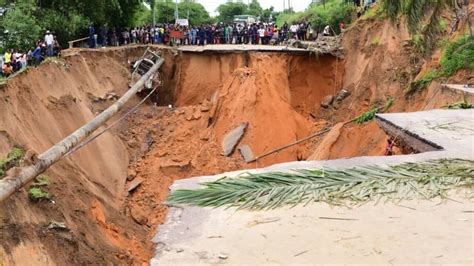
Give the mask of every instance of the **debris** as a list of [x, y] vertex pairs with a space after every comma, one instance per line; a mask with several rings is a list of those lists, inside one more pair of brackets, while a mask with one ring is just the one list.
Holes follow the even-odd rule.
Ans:
[[272, 223], [272, 222], [276, 222], [281, 220], [282, 219], [278, 217], [275, 217], [271, 218], [267, 218], [259, 220], [254, 220], [248, 223], [248, 226], [251, 227], [261, 224]]
[[127, 181], [132, 181], [137, 175], [137, 174], [136, 170], [132, 169], [130, 169], [128, 170]]
[[299, 256], [308, 252], [308, 250], [307, 250], [300, 252], [294, 255], [294, 257], [295, 257]]
[[351, 240], [361, 238], [361, 236], [355, 236], [353, 237], [349, 237], [345, 238], [343, 237], [340, 239], [333, 242], [337, 242], [336, 243], [338, 242], [347, 240]]
[[69, 231], [69, 229], [64, 222], [51, 221], [47, 228], [50, 230], [58, 230]]
[[141, 185], [141, 184], [144, 180], [142, 178], [139, 178], [135, 179], [129, 184], [128, 189], [128, 193], [130, 193], [134, 191], [137, 187]]
[[397, 204], [396, 206], [397, 206], [409, 209], [413, 210], [417, 210], [415, 208], [407, 206]]
[[238, 149], [240, 152], [246, 163], [247, 163], [251, 162], [254, 158], [254, 157], [253, 153], [249, 145], [242, 145], [238, 147]]
[[217, 236], [209, 236], [208, 238], [210, 239], [223, 238], [223, 237], [219, 235]]
[[329, 106], [333, 103], [334, 99], [334, 96], [333, 95], [329, 95], [325, 97], [324, 97], [321, 103], [321, 107], [325, 108], [329, 108]]
[[218, 255], [218, 258], [224, 260], [228, 259], [228, 255], [226, 254], [221, 253], [221, 254]]
[[236, 146], [243, 136], [247, 127], [248, 127], [248, 123], [246, 122], [244, 123], [243, 123], [239, 126], [228, 133], [224, 138], [222, 145], [224, 152], [224, 156], [230, 156], [233, 152]]
[[131, 216], [134, 221], [138, 224], [141, 225], [145, 225], [148, 223], [148, 219], [145, 214], [142, 210], [138, 208], [133, 208], [135, 209], [131, 209]]
[[340, 90], [336, 97], [336, 101], [340, 102], [344, 100], [346, 98], [351, 94], [350, 92], [344, 89]]
[[319, 219], [331, 220], [335, 220], [350, 221], [357, 221], [358, 219], [349, 218], [345, 218], [331, 217], [319, 217]]
[[168, 160], [166, 159], [162, 161], [160, 165], [160, 170], [166, 175], [175, 174], [181, 171], [184, 171], [190, 167], [191, 163], [190, 161], [178, 162], [176, 162], [176, 159], [172, 160]]
[[182, 248], [177, 248], [176, 251], [178, 253], [180, 253], [184, 251], [184, 249]]

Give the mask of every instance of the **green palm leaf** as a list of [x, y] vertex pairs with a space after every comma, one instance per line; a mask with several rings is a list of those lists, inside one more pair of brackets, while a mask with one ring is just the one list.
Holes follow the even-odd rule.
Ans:
[[327, 168], [308, 170], [300, 170], [287, 173], [274, 173], [248, 174], [232, 178], [223, 178], [214, 182], [204, 183], [204, 188], [192, 190], [177, 190], [172, 192], [168, 199], [168, 203], [175, 204], [188, 204], [206, 207], [235, 207], [239, 209], [258, 210], [273, 209], [287, 205], [295, 206], [299, 204], [306, 204], [319, 201], [337, 205], [346, 203], [353, 204], [358, 204], [373, 200], [395, 200], [419, 198], [424, 199], [430, 199], [436, 197], [446, 197], [448, 191], [454, 188], [474, 185], [474, 161], [454, 159], [450, 160], [439, 160], [420, 163], [409, 163], [388, 167], [371, 166], [363, 167], [355, 167], [342, 170]]

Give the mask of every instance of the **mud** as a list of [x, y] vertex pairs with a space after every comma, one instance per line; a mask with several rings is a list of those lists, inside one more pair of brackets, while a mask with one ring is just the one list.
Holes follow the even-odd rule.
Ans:
[[[355, 23], [343, 36], [345, 59], [339, 60], [334, 57], [269, 53], [199, 54], [191, 53], [176, 53], [168, 49], [162, 50], [166, 61], [160, 72], [163, 83], [153, 101], [148, 102], [109, 132], [68, 158], [62, 160], [47, 171], [52, 181], [45, 189], [53, 195], [52, 200], [36, 203], [29, 201], [26, 187], [0, 206], [0, 261], [8, 265], [37, 264], [139, 264], [148, 262], [154, 252], [150, 240], [167, 213], [163, 202], [168, 194], [168, 188], [174, 180], [199, 175], [208, 175], [235, 170], [262, 167], [281, 162], [312, 159], [330, 159], [384, 154], [387, 136], [373, 121], [362, 125], [350, 124], [319, 137], [274, 154], [248, 165], [237, 151], [229, 157], [223, 156], [222, 141], [227, 133], [243, 122], [249, 125], [239, 145], [248, 145], [256, 156], [296, 141], [324, 129], [347, 121], [392, 97], [396, 100], [389, 112], [411, 111], [436, 108], [459, 100], [459, 95], [442, 92], [435, 82], [426, 90], [407, 97], [403, 94], [407, 85], [430, 60], [412, 56], [412, 50], [404, 45], [409, 36], [405, 29], [384, 21], [374, 20]], [[96, 101], [109, 93], [121, 95], [127, 90], [130, 79], [129, 64], [143, 54], [145, 47], [132, 46], [97, 51], [67, 50], [63, 59], [49, 62], [21, 74], [0, 88], [0, 156], [4, 157], [15, 144], [38, 154], [69, 134], [111, 104], [113, 100]], [[341, 89], [349, 90], [350, 96], [324, 109], [320, 102], [328, 95], [336, 96]], [[68, 229], [64, 231], [52, 231], [46, 227], [51, 221], [64, 222]], [[473, 73], [462, 71], [450, 80], [461, 81]], [[128, 186], [139, 178], [142, 182], [129, 194]], [[138, 95], [123, 111], [127, 111], [144, 96]], [[371, 41], [376, 37], [381, 41], [376, 45]]]

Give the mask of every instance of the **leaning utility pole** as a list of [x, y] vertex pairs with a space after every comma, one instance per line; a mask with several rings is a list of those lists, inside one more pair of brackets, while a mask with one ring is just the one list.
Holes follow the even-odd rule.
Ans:
[[176, 22], [179, 18], [178, 2], [178, 1], [179, 0], [176, 0], [175, 9], [175, 24]]
[[112, 105], [92, 120], [55, 145], [45, 152], [38, 156], [38, 162], [30, 166], [19, 169], [19, 173], [15, 173], [15, 176], [9, 176], [1, 180], [0, 181], [0, 202], [5, 200], [16, 191], [31, 181], [37, 176], [44, 172], [51, 166], [58, 161], [65, 155], [72, 150], [100, 127], [104, 125], [108, 120], [122, 109], [126, 103], [128, 101], [135, 95], [161, 66], [164, 62], [164, 58], [159, 58], [146, 74], [136, 83], [118, 100]]

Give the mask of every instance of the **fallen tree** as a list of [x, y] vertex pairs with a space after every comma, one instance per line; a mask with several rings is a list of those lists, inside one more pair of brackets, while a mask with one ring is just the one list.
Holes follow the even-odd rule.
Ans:
[[16, 172], [14, 176], [8, 176], [1, 180], [0, 181], [0, 202], [4, 201], [16, 191], [42, 173], [52, 165], [58, 161], [66, 154], [73, 149], [100, 127], [104, 125], [111, 117], [118, 113], [131, 98], [144, 86], [145, 82], [149, 80], [155, 72], [157, 72], [164, 62], [164, 59], [159, 58], [146, 74], [143, 75], [140, 80], [131, 87], [120, 99], [92, 120], [68, 136], [45, 152], [38, 156], [37, 163], [20, 169]]

